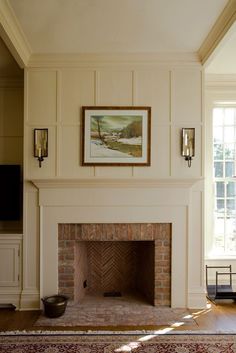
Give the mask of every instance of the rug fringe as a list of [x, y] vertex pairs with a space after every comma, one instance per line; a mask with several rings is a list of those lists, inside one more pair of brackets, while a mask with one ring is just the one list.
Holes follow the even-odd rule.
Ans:
[[149, 330], [127, 331], [94, 331], [90, 330], [84, 331], [75, 331], [77, 330], [69, 331], [70, 330], [65, 331], [57, 330], [58, 331], [46, 330], [33, 330], [35, 331], [27, 330], [17, 330], [13, 331], [1, 331], [0, 336], [23, 335], [62, 335], [81, 335], [79, 336], [87, 335], [91, 336], [104, 335], [143, 335], [153, 335], [157, 336], [170, 335], [236, 335], [236, 330], [232, 331], [224, 331], [220, 330], [214, 331], [180, 331], [160, 332], [163, 330]]

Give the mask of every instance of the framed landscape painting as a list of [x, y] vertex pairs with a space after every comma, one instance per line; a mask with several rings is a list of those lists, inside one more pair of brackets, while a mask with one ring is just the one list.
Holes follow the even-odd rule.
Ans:
[[82, 166], [150, 166], [150, 151], [151, 107], [82, 107]]

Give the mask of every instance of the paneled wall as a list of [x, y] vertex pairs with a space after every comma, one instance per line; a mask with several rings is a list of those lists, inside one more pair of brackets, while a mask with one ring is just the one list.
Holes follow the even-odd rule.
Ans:
[[[24, 143], [25, 191], [23, 280], [24, 278], [21, 308], [39, 307], [39, 276], [40, 270], [39, 263], [40, 231], [42, 236], [42, 229], [40, 229], [40, 212], [37, 188], [29, 182], [34, 179], [86, 179], [95, 180], [103, 178], [107, 180], [119, 179], [142, 180], [142, 189], [145, 194], [145, 186], [148, 180], [184, 180], [189, 179], [198, 181], [203, 178], [203, 141], [204, 125], [202, 113], [203, 109], [203, 101], [202, 66], [196, 62], [177, 63], [159, 62], [121, 62], [113, 58], [112, 62], [97, 62], [93, 61], [86, 63], [75, 62], [36, 63], [37, 67], [27, 68], [25, 76], [25, 124]], [[81, 166], [81, 137], [80, 133], [81, 125], [81, 107], [86, 105], [151, 106], [152, 110], [151, 123], [151, 167], [89, 167]], [[188, 233], [190, 265], [193, 271], [189, 280], [189, 290], [194, 298], [202, 294], [202, 218], [202, 200], [203, 186], [201, 181], [193, 189], [193, 198], [187, 211], [189, 216], [186, 226]], [[40, 169], [37, 159], [33, 158], [33, 128], [49, 128], [49, 155], [43, 162]], [[180, 152], [180, 132], [183, 127], [194, 127], [196, 131], [196, 152], [190, 169]], [[143, 206], [148, 203], [150, 189], [144, 196]], [[163, 217], [164, 221], [169, 221], [168, 207]], [[157, 203], [166, 206], [165, 195]], [[173, 191], [173, 198], [178, 197], [178, 192]], [[104, 201], [100, 200], [102, 214]], [[83, 192], [86, 201], [86, 186]], [[198, 300], [192, 306], [198, 307]], [[197, 223], [196, 232], [193, 228]], [[124, 205], [129, 200], [123, 200]], [[106, 219], [109, 223], [109, 214]], [[51, 202], [56, 204], [56, 199]], [[47, 236], [50, 237], [49, 229]]]
[[[141, 178], [162, 178], [201, 177], [203, 173], [202, 168], [202, 76], [201, 67], [197, 65], [169, 67], [160, 65], [139, 67], [121, 66], [96, 69], [84, 68], [36, 69], [28, 69], [26, 77], [26, 159], [26, 179], [37, 178], [85, 178], [89, 177], [124, 178], [134, 177]], [[152, 107], [151, 130], [152, 143], [151, 148], [151, 167], [85, 167], [80, 165], [81, 138], [80, 134], [81, 120], [81, 109], [82, 105], [113, 105], [136, 106], [143, 105]], [[33, 156], [33, 131], [34, 127], [44, 127], [49, 129], [49, 156], [43, 163], [43, 167], [39, 170], [37, 161]], [[180, 132], [182, 127], [196, 127], [196, 156], [190, 169], [186, 163], [180, 154]]]

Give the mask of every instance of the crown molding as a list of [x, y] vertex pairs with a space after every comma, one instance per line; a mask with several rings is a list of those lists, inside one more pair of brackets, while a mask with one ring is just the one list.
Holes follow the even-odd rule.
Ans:
[[206, 74], [205, 77], [205, 86], [208, 88], [222, 88], [226, 89], [235, 90], [236, 88], [236, 74]]
[[199, 57], [197, 53], [188, 52], [178, 53], [172, 52], [174, 53], [116, 53], [118, 54], [105, 53], [97, 54], [99, 53], [77, 54], [73, 53], [69, 54], [64, 54], [60, 53], [56, 54], [32, 54], [28, 63], [28, 67], [32, 68], [45, 67], [92, 67], [96, 66], [97, 67], [119, 65], [157, 65], [161, 64], [166, 65], [166, 64], [181, 65], [185, 64], [196, 65], [200, 65]]
[[58, 179], [35, 179], [30, 181], [39, 189], [49, 189], [82, 188], [144, 188], [191, 188], [194, 184], [198, 182], [203, 179], [161, 179], [157, 180], [151, 179], [97, 179]]
[[229, 1], [221, 14], [209, 33], [199, 49], [198, 52], [199, 57], [202, 64], [205, 64], [221, 41], [229, 30], [236, 20], [236, 0], [229, 0]]
[[3, 40], [13, 56], [21, 68], [23, 68], [27, 66], [29, 59], [31, 55], [32, 51], [28, 42], [18, 21], [16, 17], [12, 8], [7, 0], [0, 0], [0, 34]]

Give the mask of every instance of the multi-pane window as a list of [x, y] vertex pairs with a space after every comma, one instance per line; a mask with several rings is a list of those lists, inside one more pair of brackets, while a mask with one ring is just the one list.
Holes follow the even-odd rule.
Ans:
[[214, 163], [214, 188], [215, 192], [214, 203], [214, 224], [213, 247], [213, 252], [216, 254], [229, 255], [236, 255], [236, 172], [236, 162], [235, 158], [236, 152], [236, 107], [225, 107], [223, 106], [214, 108], [213, 113], [213, 141]]

